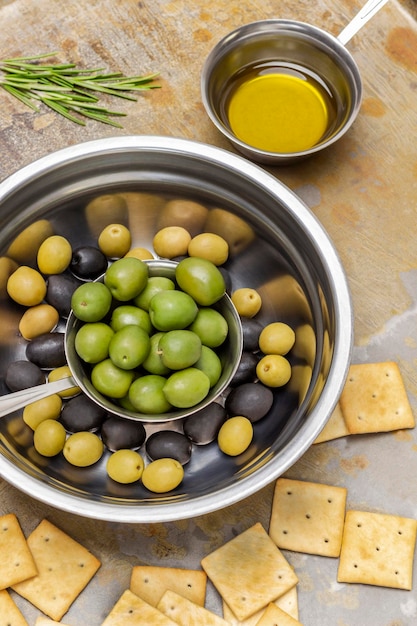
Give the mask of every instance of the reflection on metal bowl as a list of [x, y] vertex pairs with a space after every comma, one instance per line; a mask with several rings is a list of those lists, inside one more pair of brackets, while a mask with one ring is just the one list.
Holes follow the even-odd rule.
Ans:
[[[254, 439], [244, 454], [234, 458], [222, 454], [215, 442], [194, 447], [181, 486], [164, 495], [148, 492], [140, 482], [125, 486], [111, 481], [105, 472], [106, 456], [89, 468], [72, 467], [60, 454], [50, 459], [42, 458], [32, 447], [32, 434], [18, 411], [0, 421], [0, 475], [21, 490], [58, 508], [94, 518], [127, 522], [159, 522], [196, 516], [230, 505], [264, 487], [294, 464], [313, 442], [332, 413], [344, 383], [352, 350], [352, 310], [345, 274], [328, 235], [306, 206], [283, 184], [258, 167], [223, 150], [195, 142], [171, 138], [138, 136], [105, 139], [70, 147], [23, 168], [0, 184], [0, 282], [1, 302], [0, 375], [3, 381], [8, 363], [25, 357], [26, 342], [17, 331], [22, 308], [7, 299], [4, 286], [11, 268], [16, 264], [35, 264], [38, 244], [52, 232], [66, 236], [74, 246], [95, 244], [102, 227], [114, 222], [127, 224], [132, 234], [132, 246], [152, 249], [153, 234], [167, 223], [186, 224], [191, 232], [211, 231], [222, 235], [229, 243], [230, 257], [225, 265], [233, 288], [253, 287], [262, 295], [261, 323], [282, 320], [295, 328], [296, 341], [290, 356], [292, 376], [287, 386], [274, 390], [274, 404], [267, 415], [254, 424]], [[181, 419], [167, 426], [150, 425], [148, 434], [161, 427], [181, 430]]]

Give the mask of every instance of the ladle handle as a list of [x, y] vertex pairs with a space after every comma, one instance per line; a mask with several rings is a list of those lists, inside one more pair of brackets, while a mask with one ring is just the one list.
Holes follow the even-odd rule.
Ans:
[[341, 32], [338, 36], [338, 40], [344, 45], [384, 6], [389, 0], [368, 0], [356, 15]]
[[76, 383], [72, 377], [68, 377], [53, 382], [40, 385], [1, 396], [0, 397], [0, 417], [6, 416], [16, 410], [20, 409], [33, 402], [42, 399], [59, 392], [65, 391], [77, 386]]

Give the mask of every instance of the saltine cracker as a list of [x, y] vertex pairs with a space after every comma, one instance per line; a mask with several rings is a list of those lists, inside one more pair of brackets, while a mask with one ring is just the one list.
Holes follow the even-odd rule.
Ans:
[[9, 513], [0, 517], [0, 553], [1, 557], [0, 578], [0, 589], [5, 589], [15, 584], [33, 577], [38, 573], [35, 562], [18, 520], [15, 514]]
[[139, 565], [133, 567], [131, 574], [130, 586], [130, 590], [149, 604], [156, 607], [166, 590], [173, 591], [199, 605], [204, 606], [206, 593], [207, 579], [207, 575], [204, 571], [181, 568], [155, 566]]
[[275, 600], [297, 584], [298, 578], [293, 569], [260, 523], [258, 522], [221, 546], [203, 558], [201, 564], [222, 598], [239, 620], [246, 619]]
[[343, 531], [347, 493], [347, 488], [285, 478], [279, 478], [275, 483], [270, 521], [269, 534], [279, 548], [293, 551], [330, 557], [338, 557], [340, 553]]
[[121, 595], [101, 625], [102, 626], [147, 626], [151, 624], [154, 626], [176, 626], [176, 623], [171, 620], [156, 608], [147, 603], [127, 589]]
[[100, 567], [100, 561], [79, 543], [44, 518], [27, 539], [28, 544], [37, 566], [38, 574], [30, 579], [19, 583], [13, 586], [14, 591], [26, 599], [47, 616], [56, 621], [60, 621], [63, 616]]
[[410, 590], [412, 589], [412, 577], [417, 528], [417, 520], [394, 515], [352, 510], [347, 511], [337, 577], [338, 582], [357, 583]]

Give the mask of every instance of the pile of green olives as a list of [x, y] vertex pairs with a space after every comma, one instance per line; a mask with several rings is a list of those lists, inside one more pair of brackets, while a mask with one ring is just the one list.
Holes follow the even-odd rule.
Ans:
[[[261, 296], [254, 289], [242, 288], [232, 293], [230, 275], [222, 268], [232, 248], [223, 236], [209, 232], [190, 232], [183, 226], [167, 223], [156, 232], [152, 250], [132, 246], [131, 233], [123, 224], [107, 224], [98, 235], [97, 246], [72, 247], [65, 237], [48, 232], [39, 245], [35, 268], [23, 265], [11, 268], [6, 288], [9, 297], [24, 308], [18, 330], [26, 342], [26, 358], [8, 365], [5, 382], [12, 392], [58, 378], [66, 367], [63, 332], [58, 330], [59, 321], [73, 311], [82, 324], [77, 334], [75, 344], [78, 355], [91, 369], [91, 380], [96, 389], [129, 409], [148, 414], [195, 406], [202, 400], [221, 375], [221, 364], [217, 351], [228, 335], [227, 320], [212, 306], [227, 291], [242, 319], [244, 354], [225, 398], [214, 402], [182, 420], [180, 431], [163, 429], [148, 435], [144, 424], [110, 414], [79, 392], [78, 388], [31, 403], [23, 411], [23, 421], [34, 431], [34, 449], [44, 457], [62, 454], [68, 463], [80, 467], [91, 466], [107, 454], [106, 471], [111, 480], [126, 484], [141, 481], [145, 488], [155, 493], [170, 492], [181, 483], [194, 446], [203, 446], [215, 442], [225, 455], [237, 456], [249, 448], [254, 437], [254, 424], [268, 414], [274, 402], [272, 388], [286, 385], [291, 375], [291, 367], [286, 357], [294, 345], [295, 335], [291, 328], [279, 322], [263, 326], [256, 317], [262, 306]], [[162, 276], [149, 276], [146, 260], [156, 256], [178, 260], [175, 281]], [[196, 212], [193, 206], [193, 213], [210, 222], [205, 208]], [[220, 208], [208, 213], [215, 221], [222, 216]], [[103, 283], [96, 279], [104, 275]]]
[[148, 263], [133, 257], [126, 257], [113, 262], [105, 272], [103, 282], [87, 282], [77, 287], [72, 296], [71, 307], [75, 316], [83, 323], [75, 335], [75, 350], [83, 362], [91, 366], [91, 382], [98, 392], [141, 414], [164, 414], [173, 409], [191, 408], [200, 403], [219, 380], [222, 373], [222, 362], [216, 349], [224, 344], [229, 332], [227, 320], [219, 311], [212, 307], [225, 293], [224, 277], [211, 261], [199, 257], [180, 260], [175, 269], [175, 281], [163, 276], [149, 276]]

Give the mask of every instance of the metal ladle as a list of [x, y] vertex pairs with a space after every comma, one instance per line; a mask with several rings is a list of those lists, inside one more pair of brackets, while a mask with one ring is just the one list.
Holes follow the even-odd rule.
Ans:
[[0, 397], [0, 417], [5, 416], [17, 410], [22, 408], [31, 403], [57, 393], [69, 390], [72, 388], [77, 387], [77, 384], [72, 377], [68, 377], [49, 383], [41, 384], [37, 386], [11, 393]]
[[388, 1], [389, 0], [368, 0], [360, 10], [341, 32], [337, 38], [344, 46]]

